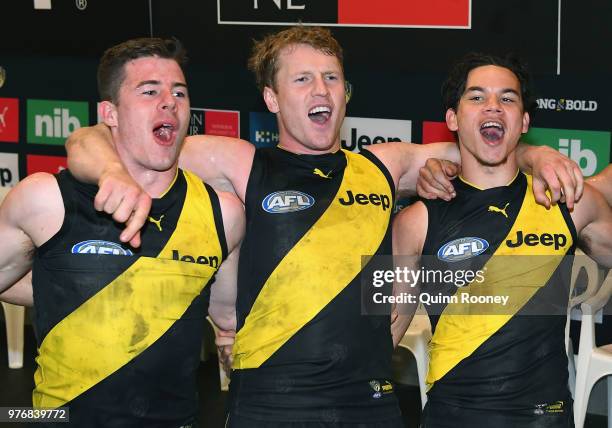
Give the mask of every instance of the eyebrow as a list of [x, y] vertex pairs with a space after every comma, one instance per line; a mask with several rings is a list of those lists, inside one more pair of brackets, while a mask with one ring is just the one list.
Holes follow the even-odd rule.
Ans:
[[[136, 87], [137, 89], [147, 85], [160, 85], [162, 81], [156, 80], [144, 80], [146, 81], [141, 81]], [[186, 83], [180, 82], [174, 82], [172, 85], [173, 89], [175, 87], [180, 87], [187, 88], [187, 87]]]
[[[471, 86], [473, 87], [466, 88], [465, 93], [474, 91], [485, 92], [484, 88], [477, 86]], [[520, 97], [521, 96], [519, 92], [512, 88], [505, 88], [500, 92], [503, 93], [510, 93], [515, 94], [515, 95]]]

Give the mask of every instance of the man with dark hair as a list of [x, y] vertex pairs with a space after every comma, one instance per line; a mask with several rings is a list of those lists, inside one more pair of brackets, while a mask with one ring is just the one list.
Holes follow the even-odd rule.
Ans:
[[[33, 304], [36, 311], [35, 327], [38, 349], [33, 402], [35, 408], [69, 407], [71, 425], [81, 427], [195, 427], [199, 400], [196, 387], [204, 319], [208, 307], [211, 317], [225, 329], [234, 329], [235, 267], [238, 245], [244, 230], [243, 206], [233, 195], [218, 193], [194, 175], [177, 168], [177, 158], [189, 124], [189, 99], [184, 75], [176, 59], [183, 55], [176, 41], [137, 38], [107, 50], [102, 60], [100, 116], [109, 129], [120, 160], [130, 175], [153, 200], [148, 222], [142, 231], [142, 244], [138, 249], [116, 242], [120, 229], [111, 217], [92, 208], [97, 187], [80, 183], [66, 170], [56, 176], [44, 173], [33, 174], [14, 187], [0, 207], [0, 291], [6, 289], [32, 267]], [[121, 82], [116, 88], [105, 78], [106, 72]], [[167, 46], [175, 46], [175, 53], [166, 55]], [[218, 272], [212, 291], [209, 287]]]
[[[427, 379], [428, 397], [422, 421], [423, 428], [492, 426], [499, 427], [567, 427], [573, 424], [564, 341], [568, 290], [563, 283], [572, 264], [563, 259], [578, 246], [601, 263], [612, 265], [612, 213], [602, 196], [588, 185], [571, 213], [563, 202], [547, 209], [534, 203], [530, 177], [517, 170], [516, 149], [521, 134], [528, 131], [530, 116], [525, 103], [529, 104], [529, 76], [522, 65], [492, 56], [470, 54], [458, 63], [443, 86], [448, 128], [458, 134], [462, 173], [453, 183], [458, 195], [451, 202], [441, 200], [418, 202], [399, 213], [393, 227], [394, 255], [422, 256], [423, 267], [428, 270], [459, 272], [467, 268], [474, 273], [470, 284], [462, 287], [451, 282], [421, 284], [421, 302], [425, 294], [445, 297], [427, 306], [433, 330]], [[413, 312], [401, 315], [401, 323], [409, 323]], [[482, 298], [496, 299], [499, 304], [480, 304]], [[420, 290], [416, 286], [412, 291], [416, 296]]]
[[[215, 186], [234, 190], [246, 206], [247, 230], [241, 253], [237, 304], [238, 326], [234, 355], [228, 427], [333, 427], [354, 426], [391, 428], [404, 426], [390, 380], [392, 343], [389, 316], [362, 316], [360, 286], [361, 254], [390, 254], [390, 221], [395, 192], [398, 187], [414, 190], [419, 168], [428, 157], [457, 158], [455, 144], [414, 145], [407, 143], [378, 144], [359, 154], [340, 150], [339, 130], [345, 115], [346, 97], [341, 48], [327, 28], [295, 26], [266, 37], [255, 44], [250, 62], [268, 109], [278, 117], [279, 143], [277, 148], [257, 149], [241, 140], [209, 136], [190, 136], [181, 154], [181, 164]], [[131, 240], [145, 214], [132, 204], [139, 193], [126, 193], [120, 189], [134, 189], [118, 162], [102, 164], [95, 153], [108, 150], [106, 130], [99, 127], [77, 132], [68, 147], [70, 166], [79, 169], [81, 178], [101, 183], [101, 191], [96, 198], [96, 207], [114, 214], [115, 220], [128, 223], [121, 240]], [[525, 158], [539, 158], [532, 149]]]
[[129, 61], [143, 57], [155, 57], [173, 60], [178, 64], [183, 72], [187, 62], [186, 52], [178, 39], [142, 38], [140, 39], [132, 39], [110, 48], [106, 51], [99, 64], [97, 74], [97, 78], [98, 90], [101, 100], [110, 101], [116, 104], [118, 103], [119, 90], [126, 76], [124, 65]]

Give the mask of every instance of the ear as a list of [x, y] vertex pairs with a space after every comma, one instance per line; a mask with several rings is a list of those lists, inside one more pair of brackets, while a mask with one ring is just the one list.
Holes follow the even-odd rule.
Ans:
[[118, 125], [117, 114], [117, 108], [112, 102], [108, 101], [103, 101], [99, 103], [98, 110], [98, 116], [100, 119], [100, 121], [110, 127], [115, 127]]
[[446, 113], [446, 123], [449, 130], [452, 131], [456, 132], [458, 129], [457, 119], [457, 115], [454, 109], [450, 108], [449, 108]]
[[263, 97], [269, 111], [273, 113], [278, 113], [280, 109], [279, 110], [278, 102], [276, 94], [272, 88], [266, 86], [264, 89], [263, 93]]
[[522, 124], [522, 133], [527, 133], [529, 129], [530, 122], [530, 118], [529, 113], [525, 112], [523, 115]]

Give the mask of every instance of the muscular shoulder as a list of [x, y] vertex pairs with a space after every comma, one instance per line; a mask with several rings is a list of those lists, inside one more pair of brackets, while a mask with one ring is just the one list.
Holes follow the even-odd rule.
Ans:
[[60, 190], [57, 181], [53, 175], [46, 173], [37, 173], [27, 177], [15, 186], [6, 197], [2, 205], [2, 211], [3, 222], [8, 222], [28, 233], [37, 246], [43, 243], [59, 230], [63, 221], [64, 213], [64, 208]]
[[246, 223], [245, 216], [244, 207], [241, 201], [234, 195], [230, 193], [217, 191], [222, 214], [224, 227], [228, 246], [228, 251], [231, 252], [241, 241], [243, 237]]
[[609, 219], [611, 209], [602, 195], [596, 188], [587, 183], [585, 183], [583, 195], [581, 199], [575, 203], [574, 209], [571, 213], [571, 217], [574, 222], [576, 229], [579, 234], [585, 227], [594, 222]]
[[399, 255], [404, 255], [421, 254], [428, 227], [428, 215], [426, 206], [423, 202], [418, 201], [402, 210], [397, 214], [393, 224], [393, 232], [394, 254]]

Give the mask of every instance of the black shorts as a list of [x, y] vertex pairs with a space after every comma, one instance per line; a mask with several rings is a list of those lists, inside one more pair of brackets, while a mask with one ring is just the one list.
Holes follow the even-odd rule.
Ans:
[[279, 421], [263, 421], [233, 414], [229, 414], [225, 428], [406, 428], [400, 415], [392, 419], [388, 419], [376, 422], [359, 423], [353, 422], [331, 421], [297, 421], [293, 422]]
[[472, 409], [428, 401], [423, 411], [421, 422], [421, 428], [479, 428], [485, 426], [499, 428], [574, 428], [573, 411], [573, 403], [570, 399], [562, 412], [548, 412], [536, 409], [529, 411], [507, 411]]

